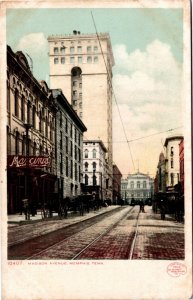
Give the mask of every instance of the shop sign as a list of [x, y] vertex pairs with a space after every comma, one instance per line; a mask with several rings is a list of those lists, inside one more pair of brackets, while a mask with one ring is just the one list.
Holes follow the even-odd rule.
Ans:
[[40, 156], [29, 156], [28, 158], [25, 156], [16, 156], [11, 155], [13, 156], [8, 156], [7, 165], [10, 168], [23, 168], [27, 167], [31, 168], [35, 168], [50, 167], [51, 165], [51, 159], [50, 157]]

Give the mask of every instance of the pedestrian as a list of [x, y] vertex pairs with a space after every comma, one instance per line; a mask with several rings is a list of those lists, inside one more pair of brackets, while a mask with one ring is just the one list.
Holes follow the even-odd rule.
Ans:
[[165, 201], [161, 200], [160, 211], [161, 215], [161, 219], [164, 220], [165, 220], [165, 207], [164, 202]]
[[144, 212], [142, 213], [146, 212], [144, 210], [144, 204], [142, 200], [140, 200], [139, 205], [140, 205], [140, 209], [139, 212]]

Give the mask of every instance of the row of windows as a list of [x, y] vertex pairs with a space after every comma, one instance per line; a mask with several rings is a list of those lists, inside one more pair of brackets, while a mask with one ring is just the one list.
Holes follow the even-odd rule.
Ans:
[[[35, 155], [33, 156], [40, 155], [48, 155], [48, 154], [52, 157], [53, 154], [52, 151], [50, 152], [51, 147], [50, 145], [48, 150], [48, 146], [44, 145], [40, 143], [33, 142], [33, 141], [29, 139], [29, 155]], [[27, 145], [25, 136], [21, 137], [19, 133], [20, 132], [16, 132], [15, 141], [14, 139], [15, 145], [15, 155], [26, 155], [27, 153]], [[10, 150], [11, 150], [10, 146], [11, 140], [9, 135], [8, 138], [7, 142], [9, 147], [7, 148]]]
[[129, 198], [138, 198], [142, 197], [146, 198], [150, 195], [149, 194], [145, 192], [143, 193], [125, 193], [127, 194], [122, 193], [122, 197], [124, 198], [125, 196]]
[[[76, 165], [78, 164], [76, 163], [73, 164], [73, 160], [71, 160], [69, 161], [68, 157], [66, 157], [65, 166], [65, 172], [67, 177], [69, 177], [69, 175], [72, 179], [74, 178], [77, 182], [77, 179], [80, 183], [81, 179], [81, 171], [80, 166]], [[60, 173], [63, 174], [64, 170], [64, 164], [63, 155], [64, 154], [60, 153]], [[73, 170], [73, 166], [74, 168], [74, 173]]]
[[[71, 138], [73, 138], [73, 132], [74, 132], [74, 138], [75, 142], [76, 142], [80, 145], [81, 140], [81, 136], [77, 129], [74, 126], [74, 131], [73, 129], [73, 124], [69, 122], [67, 118], [65, 116], [65, 131], [67, 135], [69, 133]], [[60, 127], [63, 127], [63, 115], [61, 111], [60, 114]], [[62, 141], [62, 136], [63, 134], [61, 130], [60, 134], [60, 138]]]
[[89, 179], [89, 177], [86, 173], [84, 179], [85, 182], [85, 185], [89, 185], [89, 183], [94, 186], [95, 185], [97, 185], [97, 179], [95, 175], [90, 177]]
[[[147, 188], [147, 182], [145, 181], [142, 182], [138, 181], [137, 180], [136, 184], [132, 181], [131, 183], [130, 181], [130, 188], [133, 189], [135, 188], [136, 185], [136, 189], [137, 188]], [[127, 185], [122, 185], [122, 188], [125, 189], [127, 188]]]
[[[79, 161], [80, 163], [81, 159], [81, 153], [80, 148], [78, 148], [75, 144], [74, 147], [72, 141], [69, 143], [68, 137], [65, 137], [65, 148], [66, 154], [70, 154], [72, 158], [73, 156], [73, 149], [74, 151], [74, 159]], [[64, 149], [63, 146], [63, 142], [62, 133], [61, 131], [60, 146], [60, 150]]]
[[[59, 62], [62, 64], [69, 63], [74, 64], [75, 62], [81, 64], [79, 63], [83, 63], [83, 59], [82, 56], [78, 56], [76, 61], [76, 57], [72, 56], [71, 56], [69, 61], [67, 58], [63, 57], [60, 58], [56, 57], [54, 59], [54, 64], [59, 64]], [[86, 61], [88, 62], [86, 63], [98, 63], [98, 56], [93, 56], [95, 57], [89, 56], [88, 56]]]
[[[84, 165], [85, 172], [89, 171], [88, 170], [89, 165], [88, 162], [85, 162]], [[96, 170], [97, 165], [96, 162], [93, 162], [92, 165], [93, 170]]]
[[[60, 53], [63, 54], [65, 54], [67, 49], [69, 48], [62, 46], [64, 47], [57, 48], [59, 47], [54, 47], [54, 54], [56, 55]], [[75, 51], [78, 53], [82, 53], [82, 46], [77, 46], [77, 48], [76, 48], [73, 46], [72, 45], [69, 49], [69, 51], [71, 54], [75, 53]], [[98, 51], [98, 46], [93, 46], [95, 47], [89, 46], [87, 46], [86, 51], [87, 49], [87, 53], [96, 52]]]
[[[85, 149], [84, 154], [84, 158], [89, 158], [89, 153], [88, 149]], [[92, 158], [96, 158], [96, 149], [93, 149], [92, 152]]]

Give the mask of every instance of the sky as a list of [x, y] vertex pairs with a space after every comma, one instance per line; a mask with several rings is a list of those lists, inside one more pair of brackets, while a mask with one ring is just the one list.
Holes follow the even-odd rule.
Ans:
[[183, 114], [182, 83], [183, 57], [183, 10], [179, 8], [126, 8], [122, 9], [102, 8], [51, 9], [7, 9], [7, 27], [6, 34], [7, 44], [15, 51], [22, 51], [30, 56], [33, 62], [33, 74], [39, 80], [44, 80], [49, 84], [49, 65], [47, 36], [54, 34], [71, 34], [73, 30], [79, 30], [82, 34], [95, 33], [95, 29], [91, 14], [92, 11], [98, 33], [107, 31], [110, 35], [115, 63], [113, 70], [113, 160], [120, 170], [124, 178], [130, 173], [134, 173], [138, 171], [155, 176], [159, 155], [164, 149], [163, 145], [166, 137], [171, 135], [182, 134], [183, 126], [182, 112]]

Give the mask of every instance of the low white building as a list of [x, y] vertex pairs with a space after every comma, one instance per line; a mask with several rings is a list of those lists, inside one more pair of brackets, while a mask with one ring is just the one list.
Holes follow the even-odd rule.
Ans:
[[84, 192], [93, 193], [95, 193], [98, 198], [103, 200], [108, 199], [108, 193], [110, 188], [112, 188], [113, 187], [109, 187], [109, 179], [107, 173], [107, 165], [106, 156], [107, 150], [102, 141], [100, 140], [91, 140], [87, 141], [83, 141], [83, 176]]
[[126, 203], [130, 204], [132, 199], [133, 200], [137, 201], [141, 200], [145, 201], [147, 199], [152, 197], [154, 190], [154, 179], [149, 176], [148, 174], [145, 174], [138, 172], [134, 174], [129, 174], [127, 178], [121, 180], [121, 194], [122, 198]]
[[179, 145], [181, 141], [183, 138], [184, 137], [180, 135], [176, 135], [176, 136], [167, 137], [164, 144], [165, 148], [166, 166], [165, 165], [166, 171], [166, 189], [173, 189], [174, 186], [179, 183], [180, 179], [179, 173], [180, 174], [179, 155]]

